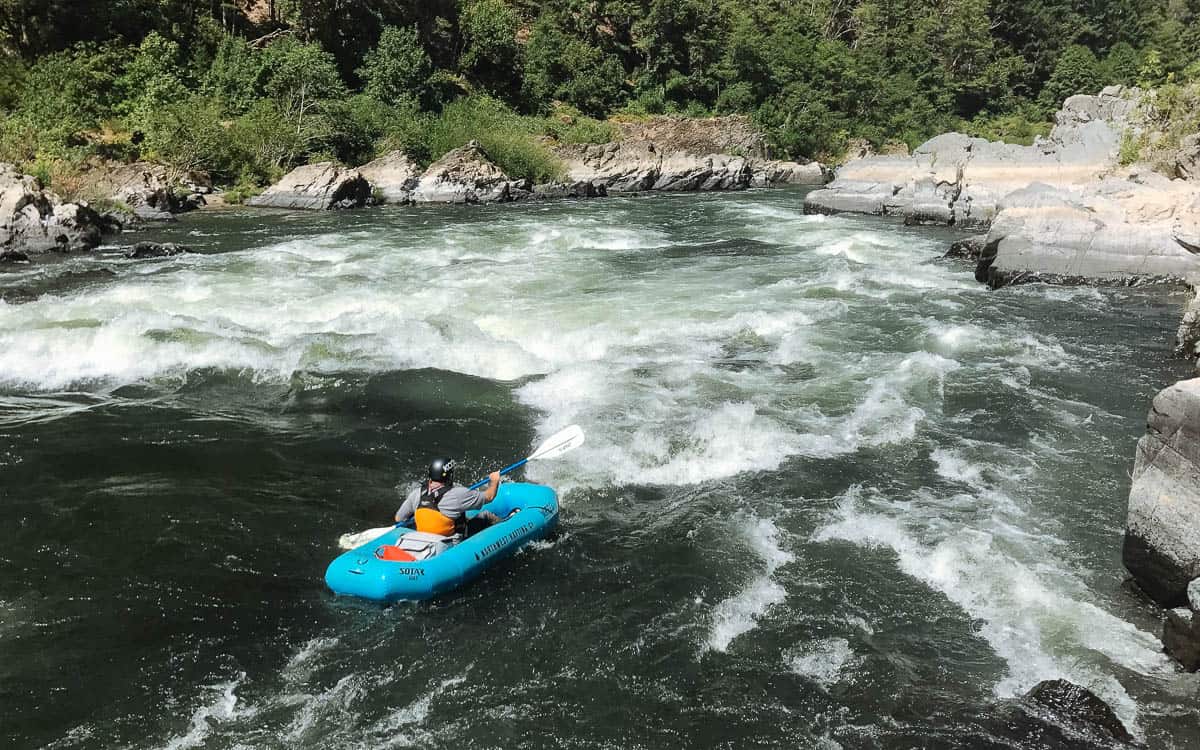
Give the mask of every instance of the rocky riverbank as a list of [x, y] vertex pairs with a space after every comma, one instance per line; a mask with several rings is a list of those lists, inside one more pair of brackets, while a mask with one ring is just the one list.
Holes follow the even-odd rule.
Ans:
[[[986, 233], [956, 243], [946, 255], [976, 261], [976, 279], [995, 288], [1014, 283], [1138, 283], [1166, 281], [1200, 287], [1200, 182], [1196, 182], [1200, 135], [1183, 138], [1172, 178], [1139, 164], [1122, 164], [1122, 144], [1132, 136], [1145, 135], [1140, 111], [1147, 93], [1112, 86], [1093, 96], [1073, 96], [1064, 102], [1050, 136], [1027, 146], [991, 142], [957, 133], [940, 135], [919, 146], [911, 155], [869, 156], [846, 163], [827, 187], [808, 193], [804, 209], [814, 213], [852, 212], [902, 217], [906, 224], [936, 224], [982, 230]], [[1161, 606], [1169, 607], [1162, 634], [1166, 651], [1190, 671], [1200, 668], [1200, 380], [1179, 381], [1156, 395], [1150, 411], [1147, 434], [1139, 442], [1133, 471], [1123, 558], [1136, 584]], [[1190, 358], [1200, 357], [1200, 298], [1194, 297], [1176, 334], [1176, 354]]]
[[553, 197], [590, 197], [658, 191], [700, 191], [731, 190], [779, 185], [823, 184], [827, 173], [822, 165], [725, 154], [666, 150], [649, 141], [624, 141], [607, 144], [560, 146], [553, 150], [564, 166], [562, 179], [540, 184], [508, 176], [495, 164], [479, 143], [473, 141], [446, 154], [423, 171], [402, 151], [395, 151], [358, 168], [345, 168], [330, 162], [301, 166], [246, 203], [252, 206], [294, 209], [330, 209], [359, 207], [373, 203], [411, 204], [430, 203], [493, 203]]
[[[1140, 165], [1121, 166], [1121, 145], [1127, 134], [1139, 131], [1138, 107], [1145, 95], [1138, 90], [1109, 87], [1096, 96], [1078, 95], [1065, 100], [1050, 136], [1027, 146], [998, 143], [954, 133], [937, 136], [915, 149], [911, 156], [871, 156], [845, 164], [828, 187], [808, 194], [804, 208], [813, 213], [855, 212], [902, 217], [906, 223], [945, 225], [985, 230], [977, 275], [993, 287], [1024, 281], [1128, 283], [1149, 280], [1175, 280], [1194, 285], [1200, 280], [1200, 183], [1182, 178], [1171, 179]], [[1191, 175], [1189, 155], [1181, 152], [1179, 175]]]

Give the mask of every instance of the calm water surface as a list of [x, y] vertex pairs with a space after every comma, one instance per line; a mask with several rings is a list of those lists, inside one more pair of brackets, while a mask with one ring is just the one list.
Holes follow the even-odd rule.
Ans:
[[[1063, 677], [1095, 689], [1154, 748], [1200, 748], [1196, 677], [1181, 675], [1160, 652], [1158, 614], [1124, 589], [1119, 550], [1133, 452], [1152, 394], [1187, 373], [1167, 356], [1184, 297], [1158, 290], [1023, 287], [987, 292], [964, 266], [935, 261], [951, 235], [860, 218], [803, 216], [798, 191], [756, 192], [466, 208], [384, 209], [324, 215], [234, 211], [194, 216], [145, 236], [190, 243], [198, 254], [136, 263], [109, 252], [10, 270], [0, 280], [0, 600], [0, 746], [17, 748], [752, 747], [876, 748], [1006, 746], [999, 707], [1044, 678]], [[384, 524], [399, 503], [392, 485], [414, 482], [431, 453], [459, 456], [469, 479], [522, 456], [542, 437], [572, 422], [587, 430], [588, 444], [561, 460], [531, 466], [528, 478], [558, 487], [565, 507], [559, 535], [494, 568], [485, 578], [432, 603], [379, 607], [331, 596], [321, 578], [341, 533]]]

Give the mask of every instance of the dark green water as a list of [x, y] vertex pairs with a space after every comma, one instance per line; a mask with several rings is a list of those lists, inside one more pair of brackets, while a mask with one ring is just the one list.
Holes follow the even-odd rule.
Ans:
[[[1187, 372], [1166, 357], [1184, 298], [1161, 290], [1017, 288], [988, 293], [964, 266], [933, 262], [950, 236], [866, 219], [803, 217], [796, 191], [466, 208], [374, 210], [332, 215], [233, 212], [195, 216], [147, 235], [189, 243], [201, 252], [181, 258], [130, 263], [110, 252], [6, 272], [0, 284], [0, 592], [0, 746], [17, 748], [748, 747], [1010, 747], [1000, 707], [1042, 679], [1062, 676], [1095, 689], [1155, 748], [1200, 748], [1196, 677], [1182, 675], [1158, 652], [1158, 614], [1124, 589], [1119, 550], [1133, 449], [1152, 395]], [[559, 536], [498, 566], [478, 582], [432, 603], [381, 608], [331, 596], [321, 579], [340, 534], [386, 523], [398, 503], [393, 484], [415, 481], [431, 453], [458, 455], [472, 477], [523, 456], [542, 436], [575, 421], [589, 434], [585, 447], [527, 475], [560, 488], [565, 511]]]

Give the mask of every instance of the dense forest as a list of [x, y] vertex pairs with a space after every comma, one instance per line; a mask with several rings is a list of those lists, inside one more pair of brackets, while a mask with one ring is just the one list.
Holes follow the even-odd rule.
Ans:
[[452, 0], [108, 0], [0, 0], [0, 156], [52, 182], [95, 160], [157, 160], [183, 169], [204, 168], [228, 184], [259, 185], [298, 163], [325, 157], [357, 164], [397, 146], [425, 162], [475, 136], [514, 174], [544, 178], [555, 170], [543, 136], [567, 142], [600, 142], [612, 137], [610, 118], [665, 113], [694, 115], [746, 113], [762, 128], [779, 156], [837, 158], [850, 138], [913, 143], [952, 128], [996, 138], [1026, 141], [1046, 129], [1049, 116], [1065, 96], [1115, 83], [1151, 86], [1200, 79], [1200, 0]]

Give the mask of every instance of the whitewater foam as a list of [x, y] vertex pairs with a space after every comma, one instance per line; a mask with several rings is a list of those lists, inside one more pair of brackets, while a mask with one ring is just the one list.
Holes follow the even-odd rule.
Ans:
[[961, 527], [925, 543], [900, 519], [913, 516], [879, 493], [855, 486], [842, 495], [833, 518], [813, 535], [816, 542], [837, 540], [893, 550], [902, 571], [943, 594], [981, 624], [979, 633], [1008, 666], [1008, 674], [994, 686], [998, 697], [1014, 697], [1044, 679], [1063, 678], [1089, 686], [1110, 704], [1128, 725], [1137, 728], [1138, 705], [1107, 667], [1112, 663], [1141, 674], [1167, 674], [1172, 670], [1156, 638], [1086, 600], [1087, 590], [1066, 566], [1056, 564], [1051, 556], [1041, 553], [1035, 562], [1013, 557], [1014, 545], [1000, 545], [990, 532]]
[[773, 606], [784, 601], [787, 596], [783, 586], [774, 580], [776, 570], [791, 561], [794, 557], [781, 547], [779, 540], [781, 532], [771, 520], [737, 516], [737, 527], [765, 569], [763, 573], [755, 577], [737, 594], [720, 602], [712, 610], [709, 636], [703, 648], [724, 653], [734, 639], [752, 630], [756, 625], [759, 618]]

